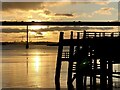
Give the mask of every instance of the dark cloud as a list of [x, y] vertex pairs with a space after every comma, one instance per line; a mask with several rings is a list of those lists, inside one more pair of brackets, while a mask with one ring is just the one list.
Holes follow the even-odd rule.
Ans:
[[[115, 28], [111, 27], [86, 27], [88, 26], [84, 27], [80, 27], [78, 26], [72, 27], [67, 26], [65, 27], [53, 27], [36, 30], [33, 30], [29, 29], [29, 31], [35, 32], [39, 35], [42, 36], [42, 33], [41, 32], [56, 31], [64, 31], [73, 30], [77, 31], [82, 30], [80, 31], [85, 30], [91, 30], [89, 29], [94, 30], [96, 29], [101, 30], [110, 30]], [[2, 32], [5, 33], [22, 33], [22, 32], [26, 33], [26, 29], [11, 29], [7, 28], [9, 29], [2, 29]]]
[[19, 9], [24, 10], [29, 10], [34, 9], [32, 10], [43, 9], [44, 7], [43, 2], [3, 2], [2, 5], [2, 9], [5, 10]]
[[7, 28], [9, 29], [2, 29], [2, 32], [5, 33], [19, 33], [26, 32], [26, 30], [24, 29], [18, 30], [20, 29], [11, 29]]
[[62, 16], [73, 17], [75, 15], [71, 14], [55, 14], [55, 16]]
[[52, 13], [48, 10], [46, 10], [45, 9], [44, 14], [49, 15]]

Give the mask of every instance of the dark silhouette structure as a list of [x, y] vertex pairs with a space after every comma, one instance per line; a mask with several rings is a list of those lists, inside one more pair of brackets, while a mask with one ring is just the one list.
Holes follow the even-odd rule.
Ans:
[[[88, 77], [90, 77], [90, 90], [96, 90], [97, 88], [96, 78], [99, 78], [100, 80], [100, 89], [103, 90], [112, 90], [113, 88], [113, 82], [112, 77], [120, 77], [120, 76], [114, 76], [111, 74], [120, 74], [120, 72], [113, 72], [113, 66], [112, 68], [113, 63], [120, 63], [119, 58], [120, 60], [119, 50], [120, 52], [120, 42], [119, 44], [120, 38], [120, 33], [118, 32], [113, 33], [109, 32], [88, 32], [84, 31], [83, 33], [78, 32], [77, 34], [77, 38], [75, 40], [73, 37], [73, 32], [71, 32], [71, 34], [70, 39], [64, 39], [64, 33], [62, 32], [61, 31], [59, 41], [58, 54], [56, 67], [55, 80], [56, 90], [60, 90], [60, 74], [62, 61], [66, 61], [69, 63], [68, 72], [68, 78], [67, 82], [68, 86], [68, 90], [74, 89], [73, 82], [75, 78], [76, 80], [76, 89], [79, 90], [86, 90], [87, 88], [86, 84], [87, 78]], [[28, 26], [33, 25], [41, 25], [60, 26], [120, 26], [120, 23], [118, 22], [79, 22], [81, 21], [75, 22], [76, 21], [70, 22], [33, 22], [35, 21], [29, 22], [12, 22], [2, 21], [4, 22], [0, 22], [2, 26], [27, 26], [27, 31], [26, 29], [27, 35], [26, 34], [27, 41], [26, 46], [27, 50], [29, 48], [28, 37]], [[64, 46], [69, 46], [70, 48], [68, 52], [64, 52], [63, 49]], [[100, 64], [96, 63], [98, 62], [99, 59]], [[100, 77], [98, 76], [96, 75], [100, 75]]]
[[[120, 38], [120, 32], [88, 32], [84, 31], [83, 33], [78, 32], [77, 34], [77, 38], [75, 40], [73, 37], [73, 32], [71, 32], [70, 39], [64, 39], [64, 34], [62, 31], [60, 34], [59, 44], [57, 62], [56, 69], [55, 82], [56, 86], [56, 90], [60, 90], [60, 75], [61, 65], [62, 61], [66, 61], [69, 63], [68, 72], [68, 79], [67, 83], [68, 87], [68, 90], [74, 89], [73, 84], [72, 84], [75, 78], [76, 80], [76, 90], [86, 90], [87, 88], [86, 84], [87, 80], [87, 77], [90, 77], [90, 90], [97, 90], [97, 87], [96, 78], [99, 78], [100, 80], [100, 90], [112, 90], [113, 88], [113, 82], [112, 77], [117, 77], [112, 75], [114, 74], [118, 74], [120, 72], [113, 72], [113, 67], [111, 66], [115, 63], [120, 63], [120, 52], [119, 54], [120, 48], [120, 42], [119, 44]], [[68, 51], [69, 52], [64, 52], [63, 48], [64, 46], [68, 46], [70, 47]], [[99, 60], [100, 64], [97, 63]]]

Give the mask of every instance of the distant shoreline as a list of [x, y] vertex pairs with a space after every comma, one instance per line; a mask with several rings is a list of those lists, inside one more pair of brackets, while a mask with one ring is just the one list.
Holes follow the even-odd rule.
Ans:
[[[53, 46], [57, 46], [58, 44], [58, 42], [29, 42], [30, 45], [42, 45]], [[26, 42], [0, 42], [1, 45], [26, 45]]]

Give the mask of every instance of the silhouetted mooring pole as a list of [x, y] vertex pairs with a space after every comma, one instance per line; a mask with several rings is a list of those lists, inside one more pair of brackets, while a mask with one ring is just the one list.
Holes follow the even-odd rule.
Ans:
[[28, 38], [29, 38], [28, 33], [28, 24], [27, 27], [27, 34], [26, 39], [27, 37], [26, 45], [26, 49], [30, 48], [29, 47], [29, 43]]

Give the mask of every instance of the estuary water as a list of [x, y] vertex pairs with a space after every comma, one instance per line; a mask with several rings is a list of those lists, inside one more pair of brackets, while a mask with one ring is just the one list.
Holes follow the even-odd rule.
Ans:
[[[55, 46], [37, 45], [30, 45], [30, 47], [29, 49], [25, 49], [25, 45], [3, 45], [1, 50], [2, 54], [1, 58], [2, 68], [2, 87], [5, 88], [55, 88], [55, 84], [54, 80], [56, 64], [57, 56], [57, 49], [59, 49]], [[67, 86], [67, 69], [68, 67], [66, 62], [62, 63], [61, 78], [60, 77], [61, 84], [61, 88], [66, 88]], [[114, 65], [114, 72], [115, 70], [118, 71], [119, 69], [119, 65]], [[114, 79], [114, 82], [117, 82], [120, 80], [118, 79]], [[116, 88], [115, 90], [119, 90], [120, 88]], [[119, 86], [118, 83], [117, 84], [117, 86]]]
[[[54, 80], [56, 64], [57, 56], [57, 47], [48, 46], [44, 45], [30, 45], [30, 48], [26, 50], [24, 45], [3, 45], [2, 48], [1, 52], [2, 52], [2, 87], [5, 88], [40, 88], [53, 88], [55, 87]], [[63, 64], [62, 68], [64, 68], [61, 72], [61, 87], [64, 88], [66, 87], [66, 83], [67, 77], [66, 79], [67, 71], [67, 64]]]

